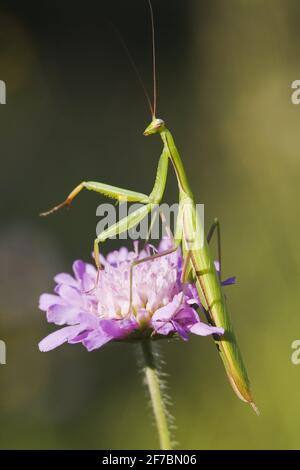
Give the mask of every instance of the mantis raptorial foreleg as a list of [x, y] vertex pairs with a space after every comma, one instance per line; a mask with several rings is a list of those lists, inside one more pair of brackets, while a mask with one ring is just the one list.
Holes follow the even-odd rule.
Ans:
[[124, 232], [129, 230], [134, 227], [143, 220], [146, 215], [153, 209], [153, 204], [149, 204], [142, 206], [138, 209], [109, 227], [101, 232], [94, 241], [94, 249], [95, 263], [98, 270], [101, 268], [100, 262], [99, 249], [99, 244], [104, 242], [108, 239], [114, 236], [119, 235]]

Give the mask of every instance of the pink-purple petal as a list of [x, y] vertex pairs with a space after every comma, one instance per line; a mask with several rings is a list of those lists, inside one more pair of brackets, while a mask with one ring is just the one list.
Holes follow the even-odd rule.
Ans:
[[39, 309], [43, 311], [47, 311], [47, 310], [51, 305], [58, 304], [63, 304], [66, 302], [57, 295], [53, 294], [49, 294], [45, 293], [46, 294], [42, 294], [39, 299]]
[[91, 292], [92, 290], [95, 286], [96, 279], [96, 275], [92, 277], [89, 273], [87, 273], [87, 272], [83, 274], [82, 283], [82, 288], [84, 292]]
[[183, 340], [186, 341], [189, 339], [188, 331], [186, 327], [182, 326], [179, 322], [173, 322], [174, 327], [176, 331]]
[[228, 278], [221, 283], [223, 287], [224, 286], [231, 285], [236, 283], [236, 277], [234, 276], [229, 278]]
[[196, 323], [189, 328], [190, 332], [197, 335], [204, 336], [210, 335], [212, 334], [223, 335], [224, 333], [224, 329], [222, 328], [212, 326], [205, 324], [207, 323], [200, 322]]
[[78, 285], [78, 283], [70, 274], [66, 273], [60, 273], [54, 277], [55, 282], [58, 284], [65, 284], [70, 286], [77, 287]]
[[82, 325], [76, 325], [74, 326], [68, 326], [60, 329], [52, 333], [42, 340], [40, 341], [39, 346], [40, 351], [45, 352], [49, 351], [76, 337], [82, 330]]
[[104, 333], [111, 337], [116, 339], [121, 338], [126, 336], [139, 327], [135, 319], [112, 320], [108, 320], [104, 319], [105, 320], [100, 320], [100, 326]]
[[175, 321], [180, 322], [186, 324], [193, 324], [199, 322], [199, 316], [195, 310], [192, 307], [188, 306], [182, 306], [178, 311], [173, 318], [174, 318]]
[[63, 324], [72, 325], [78, 323], [78, 319], [80, 312], [79, 308], [56, 304], [49, 307], [47, 311], [47, 318], [48, 322], [57, 324], [58, 325], [65, 325]]
[[217, 260], [215, 260], [214, 263], [215, 268], [217, 272], [220, 272], [220, 262]]
[[76, 260], [73, 264], [73, 270], [75, 277], [78, 280], [76, 281], [81, 281], [84, 273], [85, 273], [86, 269], [86, 263], [81, 260]]
[[77, 289], [73, 287], [66, 285], [60, 285], [57, 290], [58, 295], [72, 306], [81, 307], [83, 304], [83, 297], [81, 292]]
[[159, 319], [154, 322], [152, 322], [152, 324], [156, 333], [162, 335], [166, 336], [175, 331], [176, 330], [173, 323], [171, 321], [167, 320], [159, 320]]
[[113, 338], [113, 336], [110, 336], [105, 333], [100, 329], [92, 332], [83, 340], [83, 344], [89, 352], [90, 351], [91, 351], [99, 348], [111, 341]]
[[177, 311], [180, 306], [182, 296], [183, 295], [179, 294], [174, 296], [173, 300], [170, 302], [165, 306], [158, 309], [153, 315], [152, 319], [152, 323], [158, 321], [166, 321], [172, 319], [172, 317]]
[[85, 331], [81, 332], [73, 338], [68, 340], [68, 343], [71, 344], [83, 343], [84, 340], [90, 335], [90, 331], [88, 330], [83, 330]]
[[78, 316], [78, 318], [79, 322], [84, 324], [85, 326], [91, 330], [97, 329], [99, 325], [99, 319], [93, 314], [88, 313], [84, 312], [80, 312]]

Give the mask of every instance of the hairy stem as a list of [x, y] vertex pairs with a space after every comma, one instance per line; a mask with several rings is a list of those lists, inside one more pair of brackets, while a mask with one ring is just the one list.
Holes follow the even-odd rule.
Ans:
[[146, 382], [149, 390], [150, 398], [154, 415], [159, 438], [161, 450], [172, 450], [171, 437], [169, 426], [167, 413], [161, 388], [161, 384], [159, 376], [159, 373], [152, 348], [151, 340], [145, 340], [141, 342], [144, 363], [143, 369]]

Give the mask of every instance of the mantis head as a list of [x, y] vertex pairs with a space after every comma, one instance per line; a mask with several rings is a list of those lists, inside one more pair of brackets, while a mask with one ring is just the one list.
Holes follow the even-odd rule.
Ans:
[[163, 120], [158, 118], [154, 117], [152, 121], [145, 130], [143, 134], [146, 136], [162, 132], [165, 128], [165, 124]]

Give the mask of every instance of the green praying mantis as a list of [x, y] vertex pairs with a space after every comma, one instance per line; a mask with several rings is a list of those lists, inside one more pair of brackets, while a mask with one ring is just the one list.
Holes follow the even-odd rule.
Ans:
[[[167, 127], [165, 121], [156, 117], [156, 70], [154, 21], [151, 1], [148, 0], [151, 15], [153, 62], [153, 106], [147, 92], [146, 95], [151, 112], [152, 120], [144, 132], [144, 136], [159, 135], [163, 144], [163, 149], [158, 164], [155, 182], [152, 191], [149, 195], [93, 181], [83, 181], [74, 189], [62, 203], [41, 214], [45, 216], [65, 206], [69, 206], [75, 197], [84, 189], [94, 191], [103, 195], [121, 202], [134, 202], [142, 204], [139, 208], [101, 232], [94, 241], [94, 257], [97, 270], [97, 284], [101, 270], [99, 245], [108, 239], [129, 230], [137, 225], [160, 204], [164, 194], [167, 178], [169, 162], [173, 165], [178, 185], [179, 197], [179, 206], [173, 243], [173, 247], [165, 251], [132, 263], [130, 274], [131, 287], [136, 264], [169, 254], [181, 247], [184, 261], [182, 276], [182, 282], [194, 281], [199, 297], [208, 321], [212, 325], [223, 328], [225, 332], [221, 337], [214, 334], [213, 338], [233, 390], [241, 400], [251, 405], [255, 412], [259, 413], [252, 396], [249, 379], [236, 338], [231, 321], [221, 281], [221, 241], [219, 220], [215, 219], [206, 240], [203, 236], [203, 225], [199, 218], [192, 190], [187, 177], [182, 160], [171, 133]], [[220, 268], [217, 272], [209, 246], [209, 242], [216, 231], [217, 235]], [[132, 303], [132, 288], [130, 288], [130, 294], [129, 311]]]

